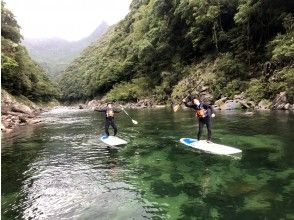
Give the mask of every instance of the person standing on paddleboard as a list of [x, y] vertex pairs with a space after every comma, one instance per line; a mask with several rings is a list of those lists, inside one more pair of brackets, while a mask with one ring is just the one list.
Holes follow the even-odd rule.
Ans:
[[114, 130], [114, 136], [116, 136], [117, 132], [117, 126], [115, 125], [114, 118], [114, 113], [119, 113], [120, 111], [113, 109], [112, 103], [107, 103], [107, 105], [105, 109], [95, 109], [95, 111], [102, 112], [105, 114], [105, 120], [106, 118], [105, 125], [105, 132], [108, 137], [109, 135], [109, 126], [113, 126], [112, 127]]
[[211, 140], [211, 118], [215, 117], [214, 111], [212, 107], [212, 106], [209, 105], [199, 101], [200, 100], [196, 98], [192, 98], [192, 103], [187, 103], [186, 99], [183, 99], [182, 101], [185, 105], [187, 107], [191, 108], [195, 110], [195, 115], [198, 119], [199, 123], [199, 128], [197, 137], [198, 141], [200, 140], [202, 133], [204, 125], [206, 125], [208, 133], [208, 137], [207, 141], [210, 142]]

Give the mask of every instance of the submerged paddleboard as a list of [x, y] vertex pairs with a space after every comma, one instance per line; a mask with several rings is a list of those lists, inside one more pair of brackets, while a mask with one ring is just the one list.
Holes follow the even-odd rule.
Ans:
[[239, 153], [243, 152], [241, 150], [236, 148], [210, 142], [208, 143], [207, 141], [203, 140], [198, 141], [198, 140], [190, 138], [181, 138], [180, 141], [182, 143], [193, 148], [201, 150], [209, 153], [223, 155], [230, 155]]
[[114, 136], [103, 136], [99, 139], [106, 144], [110, 145], [111, 146], [115, 146], [120, 145], [127, 144], [127, 141], [124, 140], [118, 137]]

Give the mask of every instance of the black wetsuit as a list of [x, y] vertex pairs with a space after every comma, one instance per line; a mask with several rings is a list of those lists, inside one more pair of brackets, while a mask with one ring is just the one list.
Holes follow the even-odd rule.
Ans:
[[208, 135], [208, 139], [210, 142], [211, 138], [211, 113], [215, 112], [211, 106], [204, 103], [200, 103], [200, 105], [196, 106], [198, 105], [192, 104], [184, 103], [186, 107], [192, 108], [196, 111], [197, 110], [203, 109], [202, 108], [206, 110], [205, 117], [201, 118], [198, 118], [199, 124], [199, 128], [198, 132], [197, 139], [200, 140], [203, 130], [204, 125], [208, 126], [207, 127]]
[[114, 116], [109, 116], [108, 113], [111, 109], [113, 112], [114, 113], [119, 113], [120, 111], [112, 109], [105, 108], [107, 109], [95, 109], [95, 111], [102, 112], [105, 114], [105, 120], [106, 118], [105, 125], [105, 132], [108, 137], [109, 135], [109, 126], [113, 126], [112, 127], [114, 130], [114, 137], [117, 133], [117, 127], [114, 122]]

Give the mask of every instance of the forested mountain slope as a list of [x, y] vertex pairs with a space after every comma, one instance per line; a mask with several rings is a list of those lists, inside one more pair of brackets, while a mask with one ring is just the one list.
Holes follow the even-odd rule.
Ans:
[[35, 62], [29, 56], [25, 47], [20, 44], [22, 37], [19, 30], [20, 28], [11, 11], [10, 11], [5, 7], [5, 3], [1, 2], [1, 86], [13, 95], [23, 95], [33, 101], [48, 101], [58, 96], [58, 91], [55, 84], [52, 83], [43, 69]]
[[109, 100], [135, 100], [147, 97], [153, 97], [159, 102], [164, 102], [181, 97], [201, 80], [202, 88], [206, 86], [214, 101], [222, 96], [231, 96], [244, 92], [248, 98], [256, 102], [262, 99], [273, 99], [280, 91], [286, 91], [288, 100], [293, 103], [293, 96], [294, 72], [293, 68], [294, 54], [294, 1], [290, 0], [190, 0], [132, 0], [129, 14], [119, 23], [110, 29], [101, 40], [92, 45], [66, 69], [61, 78], [60, 83], [63, 100], [76, 100], [100, 97], [106, 94]]

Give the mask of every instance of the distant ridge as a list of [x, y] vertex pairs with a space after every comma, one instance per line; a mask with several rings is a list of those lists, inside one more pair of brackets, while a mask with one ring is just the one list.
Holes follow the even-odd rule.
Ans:
[[69, 41], [62, 39], [58, 38], [40, 39], [25, 39], [21, 42], [28, 50], [30, 56], [38, 62], [49, 74], [52, 79], [57, 79], [62, 71], [66, 68], [69, 63], [75, 58], [88, 46], [93, 42], [99, 39], [107, 30], [109, 26], [106, 22], [102, 22], [90, 35], [77, 41]]

